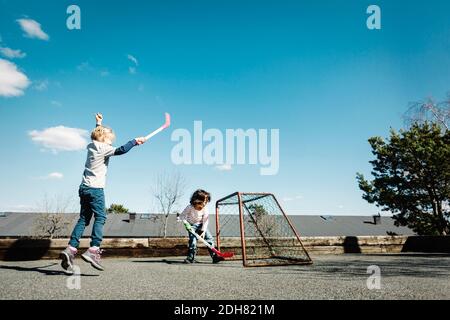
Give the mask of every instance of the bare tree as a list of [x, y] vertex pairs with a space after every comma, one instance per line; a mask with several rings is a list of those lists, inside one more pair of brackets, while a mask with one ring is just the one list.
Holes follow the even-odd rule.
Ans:
[[40, 212], [33, 225], [33, 236], [40, 238], [48, 238], [52, 239], [64, 236], [67, 229], [73, 220], [73, 218], [70, 218], [64, 215], [73, 204], [73, 199], [70, 197], [65, 197], [58, 195], [50, 199], [46, 194], [39, 205], [39, 210]]
[[157, 175], [154, 186], [153, 191], [153, 196], [157, 201], [158, 207], [160, 211], [163, 215], [163, 237], [165, 238], [167, 235], [167, 226], [169, 215], [174, 212], [175, 207], [179, 205], [180, 198], [184, 195], [184, 191], [186, 186], [186, 182], [183, 176], [179, 172], [168, 174], [165, 172]]
[[448, 93], [447, 97], [444, 101], [438, 102], [431, 98], [426, 99], [425, 101], [417, 102], [412, 103], [407, 110], [404, 115], [405, 122], [409, 126], [414, 123], [423, 123], [427, 121], [436, 123], [444, 129], [449, 131], [450, 117], [450, 93]]

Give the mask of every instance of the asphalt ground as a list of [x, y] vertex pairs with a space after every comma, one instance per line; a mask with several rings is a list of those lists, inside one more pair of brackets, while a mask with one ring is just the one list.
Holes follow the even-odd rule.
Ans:
[[162, 299], [191, 300], [216, 299], [225, 300], [258, 299], [268, 300], [285, 299], [291, 300], [316, 299], [450, 299], [450, 256], [444, 255], [402, 254], [398, 255], [324, 255], [312, 256], [314, 264], [305, 266], [291, 266], [244, 268], [240, 261], [228, 261], [213, 265], [208, 257], [199, 257], [199, 263], [189, 265], [183, 264], [183, 257], [152, 258], [103, 259], [106, 270], [102, 272], [96, 270], [79, 258], [75, 261], [81, 274], [77, 275], [67, 275], [61, 268], [58, 260], [48, 260], [16, 262], [12, 261], [0, 261], [0, 299], [121, 299]]

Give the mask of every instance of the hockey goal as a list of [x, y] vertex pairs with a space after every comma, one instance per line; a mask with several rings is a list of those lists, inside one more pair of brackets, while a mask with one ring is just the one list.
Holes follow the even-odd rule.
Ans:
[[274, 195], [270, 193], [249, 193], [237, 192], [216, 201], [216, 240], [219, 251], [222, 247], [235, 249], [235, 255], [242, 258], [243, 265], [247, 267], [254, 266], [265, 266], [299, 264], [311, 264], [312, 260], [305, 249], [295, 228], [281, 207]]

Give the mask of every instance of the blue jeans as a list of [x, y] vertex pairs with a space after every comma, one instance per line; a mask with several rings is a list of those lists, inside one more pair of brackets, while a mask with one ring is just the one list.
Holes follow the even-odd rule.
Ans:
[[73, 247], [78, 248], [80, 240], [84, 232], [86, 226], [88, 226], [91, 220], [92, 216], [94, 216], [94, 223], [92, 231], [90, 246], [100, 247], [103, 236], [103, 227], [106, 221], [105, 202], [104, 192], [103, 188], [93, 188], [81, 185], [79, 189], [80, 204], [81, 206], [80, 213], [80, 217], [72, 232], [70, 242], [69, 240], [69, 245]]
[[[197, 247], [197, 239], [193, 234], [189, 232], [189, 243], [188, 256], [193, 258], [195, 255]], [[204, 238], [206, 241], [214, 247], [214, 242], [213, 238], [211, 234], [208, 230], [206, 230]], [[193, 231], [197, 233], [197, 234], [201, 234], [201, 231], [202, 225], [200, 222], [199, 224], [195, 224], [191, 225]], [[208, 247], [209, 252], [212, 258], [215, 254]]]

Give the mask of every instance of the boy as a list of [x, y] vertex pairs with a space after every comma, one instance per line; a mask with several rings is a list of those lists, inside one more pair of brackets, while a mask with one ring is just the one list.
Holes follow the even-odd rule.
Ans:
[[90, 248], [85, 252], [81, 256], [83, 260], [89, 263], [96, 269], [103, 271], [104, 267], [100, 263], [101, 255], [102, 251], [100, 247], [103, 236], [103, 229], [106, 219], [104, 190], [106, 179], [106, 175], [110, 157], [125, 154], [135, 146], [145, 143], [145, 138], [141, 137], [133, 139], [124, 145], [118, 148], [112, 146], [115, 136], [113, 130], [102, 125], [103, 115], [97, 112], [96, 117], [96, 128], [92, 131], [91, 136], [92, 141], [87, 147], [87, 158], [81, 184], [79, 188], [80, 206], [81, 204], [80, 217], [74, 228], [67, 248], [61, 252], [60, 257], [62, 261], [61, 266], [66, 270], [73, 268], [73, 262], [85, 227], [89, 225], [92, 216], [94, 216], [94, 222], [90, 244]]

